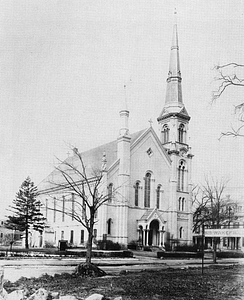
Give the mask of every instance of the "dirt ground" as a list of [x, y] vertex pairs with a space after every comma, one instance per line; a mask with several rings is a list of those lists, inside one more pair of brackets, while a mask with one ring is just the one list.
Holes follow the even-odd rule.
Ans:
[[124, 272], [118, 276], [107, 276], [99, 278], [85, 278], [75, 277], [69, 274], [53, 275], [55, 276], [45, 275], [40, 278], [33, 278], [29, 279], [23, 278], [14, 283], [9, 282], [5, 282], [4, 287], [9, 293], [17, 288], [27, 288], [30, 295], [36, 290], [41, 287], [53, 292], [58, 292], [62, 295], [74, 295], [79, 299], [83, 299], [89, 295], [95, 293], [99, 293], [105, 295], [108, 299], [118, 296], [122, 296], [124, 300], [142, 300], [146, 299], [154, 300], [165, 299], [163, 300], [183, 299], [226, 300], [231, 299], [233, 300], [244, 299], [244, 266], [221, 266], [217, 265], [205, 269], [203, 276], [200, 268], [180, 269], [167, 269], [156, 271]]

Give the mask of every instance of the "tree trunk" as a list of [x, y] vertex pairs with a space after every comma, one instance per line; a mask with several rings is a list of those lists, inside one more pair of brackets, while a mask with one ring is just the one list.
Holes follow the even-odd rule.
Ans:
[[4, 266], [1, 266], [0, 268], [0, 298], [3, 299], [5, 298], [1, 298], [2, 294], [3, 296], [3, 291], [4, 277]]
[[87, 264], [91, 264], [92, 250], [93, 233], [93, 225], [91, 225], [88, 231], [87, 249], [86, 256], [86, 262]]
[[213, 238], [213, 263], [216, 263], [217, 261], [217, 256], [216, 251], [217, 253], [216, 249], [217, 251], [217, 238]]
[[29, 248], [28, 237], [29, 239], [28, 229], [29, 228], [26, 228], [25, 235], [25, 248], [28, 249]]

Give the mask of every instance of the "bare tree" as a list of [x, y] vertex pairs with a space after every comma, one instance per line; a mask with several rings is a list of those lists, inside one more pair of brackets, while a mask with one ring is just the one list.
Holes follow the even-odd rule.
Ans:
[[[227, 88], [234, 87], [244, 87], [244, 76], [243, 72], [244, 65], [239, 64], [235, 63], [229, 63], [222, 65], [216, 65], [214, 68], [217, 73], [215, 80], [218, 84], [217, 88], [212, 94], [212, 101], [214, 102], [221, 97], [224, 92], [225, 92]], [[224, 136], [240, 137], [244, 137], [244, 102], [234, 105], [234, 111], [237, 116], [240, 123], [236, 128], [232, 126], [230, 131], [224, 132], [221, 133], [221, 137]]]
[[[86, 269], [92, 266], [91, 262], [92, 250], [92, 246], [94, 238], [94, 226], [97, 221], [96, 215], [101, 206], [112, 199], [117, 189], [112, 190], [108, 190], [104, 183], [104, 177], [106, 170], [106, 158], [104, 154], [101, 168], [92, 168], [90, 165], [88, 173], [87, 168], [80, 153], [79, 153], [77, 148], [74, 148], [74, 159], [68, 159], [63, 162], [59, 161], [59, 165], [55, 168], [56, 172], [49, 181], [52, 186], [52, 192], [48, 195], [60, 203], [55, 208], [47, 207], [50, 210], [54, 210], [68, 216], [79, 223], [86, 228], [88, 235], [86, 257]], [[54, 193], [63, 193], [73, 196], [66, 200], [66, 203], [69, 202], [70, 206], [62, 206], [64, 199], [59, 199], [54, 196]], [[84, 269], [79, 272], [83, 273]]]
[[[226, 189], [227, 185], [227, 181], [223, 180], [219, 180], [209, 179], [206, 178], [204, 184], [195, 188], [193, 192], [193, 205], [194, 209], [193, 218], [193, 232], [195, 232], [203, 225], [206, 227], [215, 228], [219, 228], [223, 225], [230, 221], [234, 219], [234, 209], [230, 213], [229, 206], [229, 202], [224, 193]], [[213, 238], [213, 261], [216, 262], [216, 258], [217, 238]]]

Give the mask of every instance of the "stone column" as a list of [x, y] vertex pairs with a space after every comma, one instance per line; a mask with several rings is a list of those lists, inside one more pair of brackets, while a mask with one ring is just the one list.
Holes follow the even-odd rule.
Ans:
[[162, 244], [162, 230], [159, 230], [159, 245], [161, 248]]
[[140, 228], [137, 229], [138, 235], [138, 241], [140, 241]]
[[141, 242], [142, 246], [143, 246], [145, 242], [144, 231], [142, 228], [141, 233], [141, 240], [142, 238]]
[[149, 246], [149, 241], [150, 229], [147, 229], [147, 242], [146, 246]]
[[145, 246], [148, 246], [149, 236], [149, 230], [147, 229], [144, 230], [145, 234]]
[[165, 247], [165, 235], [164, 237], [165, 232], [163, 229], [162, 234], [162, 247]]
[[146, 246], [147, 242], [147, 229], [143, 229], [144, 235], [143, 246]]

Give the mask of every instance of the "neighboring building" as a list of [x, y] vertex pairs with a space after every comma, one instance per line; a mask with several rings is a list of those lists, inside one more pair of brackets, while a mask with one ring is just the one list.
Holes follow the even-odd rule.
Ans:
[[[244, 251], [244, 204], [242, 200], [238, 201], [234, 201], [230, 199], [230, 196], [227, 196], [225, 200], [225, 204], [222, 208], [225, 212], [226, 217], [221, 223], [218, 227], [222, 230], [228, 231], [228, 237], [224, 236], [217, 237], [217, 248], [220, 250], [240, 250]], [[202, 242], [202, 227], [199, 227], [193, 235], [193, 240], [194, 244], [197, 244], [200, 249]], [[204, 237], [205, 248], [213, 248], [213, 237]], [[205, 230], [212, 227], [205, 225]], [[239, 231], [235, 232], [235, 229], [242, 229]]]
[[[234, 228], [242, 228], [244, 232], [244, 205], [243, 201], [237, 201], [236, 203], [232, 203], [228, 208], [231, 214], [232, 212], [235, 216], [234, 220], [230, 221], [228, 220], [226, 223], [224, 228], [229, 228], [227, 227]], [[240, 250], [244, 251], [244, 234], [237, 236], [233, 237], [223, 238], [221, 242], [220, 248], [227, 249], [232, 249]]]
[[[109, 193], [115, 188], [120, 188], [120, 196], [116, 196], [101, 207], [98, 212], [94, 233], [97, 240], [102, 239], [106, 236], [110, 240], [126, 245], [133, 241], [137, 241], [143, 246], [162, 246], [167, 243], [172, 246], [176, 243], [188, 244], [192, 243], [192, 195], [191, 168], [192, 158], [191, 149], [188, 143], [188, 127], [190, 118], [183, 103], [181, 85], [182, 78], [180, 68], [177, 27], [175, 23], [173, 33], [165, 103], [157, 120], [160, 128], [159, 138], [152, 127], [130, 134], [128, 124], [129, 112], [125, 104], [120, 113], [120, 118], [122, 123], [117, 140], [80, 154], [85, 164], [88, 168], [104, 166], [104, 181]], [[54, 189], [50, 182], [50, 177], [54, 182], [58, 172], [54, 170], [38, 187], [40, 195], [46, 207], [47, 228], [43, 234], [44, 241], [58, 245], [59, 240], [66, 240], [70, 243], [79, 246], [85, 245], [87, 237], [86, 229], [74, 220], [61, 212], [56, 212], [57, 199], [62, 199], [63, 209], [74, 202], [74, 195], [63, 190]], [[75, 156], [69, 157], [65, 160], [76, 165]]]
[[9, 242], [13, 240], [13, 231], [9, 229], [7, 229], [4, 225], [4, 221], [2, 220], [0, 220], [0, 244], [3, 245], [9, 244]]
[[0, 220], [0, 245], [3, 246], [9, 246], [12, 242], [15, 247], [17, 245], [20, 246], [22, 245], [21, 235], [22, 237], [22, 232], [20, 232], [15, 230], [9, 229], [5, 227], [5, 222], [4, 220]]

